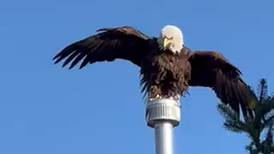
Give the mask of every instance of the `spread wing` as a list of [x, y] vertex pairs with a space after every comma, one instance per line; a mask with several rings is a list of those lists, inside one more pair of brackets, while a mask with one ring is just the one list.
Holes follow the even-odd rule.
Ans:
[[249, 88], [240, 77], [241, 73], [238, 69], [227, 61], [221, 54], [214, 52], [200, 52], [198, 51], [191, 54], [189, 59], [192, 68], [191, 73], [191, 77], [190, 86], [203, 86], [212, 88], [223, 103], [227, 104], [239, 115], [241, 109], [243, 114], [245, 118], [252, 118], [253, 114], [251, 108], [251, 96]]
[[118, 58], [128, 60], [139, 66], [141, 62], [142, 57], [148, 52], [149, 48], [149, 37], [138, 31], [133, 28], [124, 26], [126, 27], [110, 28], [97, 30], [98, 34], [89, 37], [74, 43], [70, 45], [65, 48], [53, 58], [55, 64], [64, 59], [63, 67], [70, 63], [70, 69], [74, 67], [78, 63], [81, 61], [80, 69], [89, 63], [91, 64], [95, 62], [106, 61], [112, 61]]

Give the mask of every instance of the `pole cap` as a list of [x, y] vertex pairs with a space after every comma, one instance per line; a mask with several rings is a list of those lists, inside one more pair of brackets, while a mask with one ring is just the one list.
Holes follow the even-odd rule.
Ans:
[[179, 99], [163, 98], [165, 99], [157, 99], [152, 101], [148, 101], [146, 107], [146, 117], [147, 125], [154, 128], [155, 124], [160, 122], [167, 121], [171, 122], [173, 126], [174, 127], [178, 126], [181, 118], [180, 114], [180, 103]]

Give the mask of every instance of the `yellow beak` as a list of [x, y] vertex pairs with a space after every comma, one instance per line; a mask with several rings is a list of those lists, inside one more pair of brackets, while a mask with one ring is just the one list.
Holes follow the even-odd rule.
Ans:
[[169, 39], [165, 38], [163, 38], [163, 45], [164, 49], [167, 49], [170, 44], [171, 43]]

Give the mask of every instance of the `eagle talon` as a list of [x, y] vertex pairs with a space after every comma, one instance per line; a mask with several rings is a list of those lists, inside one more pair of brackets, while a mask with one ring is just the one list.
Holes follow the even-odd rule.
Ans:
[[149, 98], [149, 101], [153, 101], [158, 100], [163, 98], [158, 94], [157, 93], [156, 97]]

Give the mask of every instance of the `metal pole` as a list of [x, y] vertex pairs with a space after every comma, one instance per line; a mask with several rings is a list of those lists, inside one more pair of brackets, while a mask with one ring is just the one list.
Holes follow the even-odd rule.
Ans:
[[173, 127], [171, 123], [169, 122], [162, 122], [155, 125], [155, 140], [156, 154], [173, 154]]
[[171, 99], [157, 99], [159, 100], [150, 101], [147, 103], [146, 110], [146, 118], [148, 126], [149, 126], [155, 129], [155, 142], [156, 154], [173, 154], [173, 128], [179, 125], [180, 117], [180, 105], [179, 100]]

